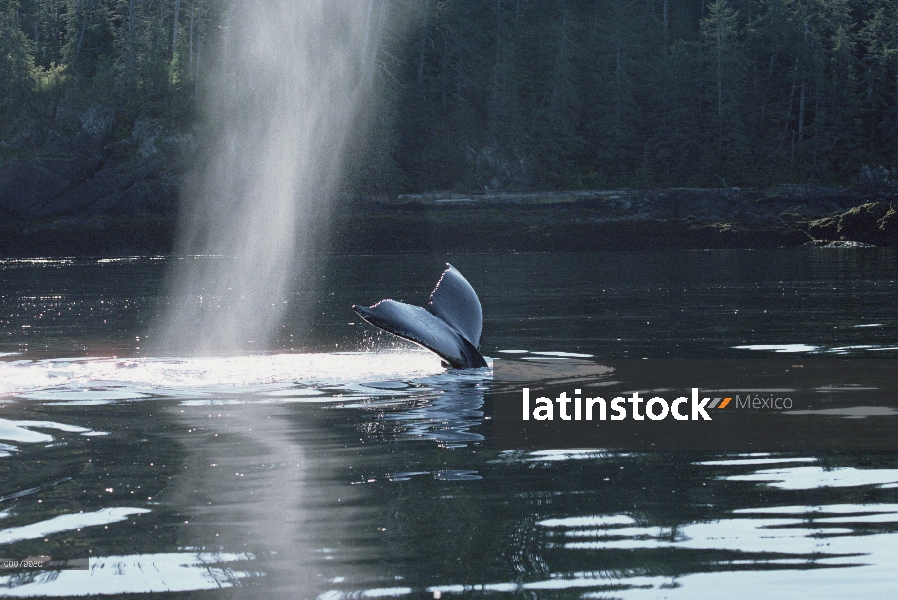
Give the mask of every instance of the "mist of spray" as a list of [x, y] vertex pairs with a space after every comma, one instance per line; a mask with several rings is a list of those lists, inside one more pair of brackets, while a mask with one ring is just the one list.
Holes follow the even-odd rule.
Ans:
[[216, 354], [265, 349], [282, 318], [291, 281], [303, 273], [302, 257], [316, 240], [312, 225], [325, 223], [328, 201], [338, 183], [347, 136], [358, 123], [357, 114], [371, 88], [376, 53], [384, 26], [385, 0], [232, 0], [217, 46], [204, 105], [207, 144], [183, 192], [176, 255], [167, 282], [169, 303], [155, 335], [156, 350], [163, 353]]

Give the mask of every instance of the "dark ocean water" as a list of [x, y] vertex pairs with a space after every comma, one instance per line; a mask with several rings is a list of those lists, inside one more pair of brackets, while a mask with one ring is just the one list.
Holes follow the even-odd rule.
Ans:
[[315, 277], [297, 278], [283, 327], [268, 352], [223, 357], [164, 357], [152, 350], [153, 322], [166, 306], [161, 284], [168, 259], [0, 261], [0, 557], [90, 558], [90, 571], [0, 571], [0, 596], [152, 595], [168, 591], [179, 597], [301, 598], [432, 597], [489, 593], [554, 598], [888, 598], [898, 586], [898, 452], [743, 454], [588, 450], [494, 451], [489, 424], [490, 369], [446, 373], [437, 357], [360, 324], [348, 306], [389, 297], [423, 305], [448, 259], [477, 289], [485, 311], [483, 353], [489, 357], [564, 359], [572, 354], [603, 358], [898, 357], [898, 252], [880, 249], [794, 249], [761, 251], [336, 256], [319, 257]]

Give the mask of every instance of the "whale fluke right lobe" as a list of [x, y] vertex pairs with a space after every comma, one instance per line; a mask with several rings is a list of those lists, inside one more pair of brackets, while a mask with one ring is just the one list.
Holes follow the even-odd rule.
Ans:
[[448, 266], [430, 297], [430, 310], [388, 299], [369, 307], [355, 305], [351, 308], [366, 321], [393, 334], [418, 344], [440, 355], [449, 366], [456, 368], [478, 368], [488, 366], [478, 349], [482, 330], [482, 310], [478, 297], [466, 279], [452, 265]]

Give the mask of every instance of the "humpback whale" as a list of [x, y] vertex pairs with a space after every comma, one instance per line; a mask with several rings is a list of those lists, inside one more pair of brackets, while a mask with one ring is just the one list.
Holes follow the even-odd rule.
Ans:
[[482, 309], [478, 298], [473, 288], [460, 272], [447, 263], [447, 267], [430, 296], [428, 309], [388, 299], [383, 300], [369, 307], [353, 305], [352, 309], [366, 322], [426, 348], [439, 355], [447, 366], [460, 369], [486, 367], [487, 363], [479, 350], [482, 327]]

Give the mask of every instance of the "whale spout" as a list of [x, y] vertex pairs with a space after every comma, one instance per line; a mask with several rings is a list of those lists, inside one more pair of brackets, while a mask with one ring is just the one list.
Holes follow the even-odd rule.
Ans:
[[482, 308], [472, 285], [449, 263], [431, 294], [428, 309], [388, 299], [379, 302], [369, 307], [353, 305], [352, 309], [365, 321], [404, 339], [411, 341], [436, 353], [451, 367], [461, 369], [487, 367], [487, 363], [479, 350], [482, 327]]

